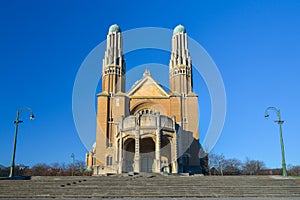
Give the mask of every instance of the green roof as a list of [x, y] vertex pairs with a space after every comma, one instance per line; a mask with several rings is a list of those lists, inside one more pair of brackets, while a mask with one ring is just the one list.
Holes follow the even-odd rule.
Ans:
[[173, 34], [182, 33], [186, 33], [186, 31], [185, 27], [180, 24], [176, 26], [173, 32]]
[[109, 33], [116, 32], [121, 32], [120, 27], [116, 24], [112, 24], [114, 25], [111, 25], [109, 29]]

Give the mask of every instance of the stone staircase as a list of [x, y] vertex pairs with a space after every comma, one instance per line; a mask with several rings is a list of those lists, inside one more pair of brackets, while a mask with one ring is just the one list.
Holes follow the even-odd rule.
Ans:
[[250, 197], [269, 198], [296, 197], [300, 198], [300, 179], [266, 176], [188, 176], [172, 175], [166, 176], [158, 174], [139, 174], [131, 176], [124, 175], [91, 177], [84, 176], [80, 177], [32, 177], [31, 180], [0, 180], [0, 198], [92, 198], [123, 198], [127, 197], [146, 198], [175, 198], [184, 197], [188, 198], [201, 197], [199, 198], [208, 197]]

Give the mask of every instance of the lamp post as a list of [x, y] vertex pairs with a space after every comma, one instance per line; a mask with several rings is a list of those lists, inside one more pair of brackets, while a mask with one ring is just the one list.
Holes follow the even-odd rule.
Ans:
[[17, 141], [18, 127], [19, 123], [20, 123], [24, 122], [19, 119], [22, 112], [26, 111], [30, 111], [31, 112], [30, 115], [30, 120], [33, 120], [34, 118], [34, 116], [31, 108], [26, 107], [26, 108], [21, 109], [17, 111], [17, 113], [16, 120], [14, 122], [15, 126], [14, 143], [13, 147], [12, 160], [11, 164], [9, 178], [10, 176], [10, 178], [14, 176], [15, 161], [16, 145]]
[[271, 110], [275, 111], [277, 113], [278, 119], [279, 120], [274, 120], [274, 122], [279, 124], [280, 134], [281, 153], [282, 155], [282, 164], [283, 176], [287, 176], [286, 168], [285, 155], [284, 148], [284, 144], [282, 134], [282, 125], [284, 122], [284, 120], [281, 120], [280, 109], [278, 109], [274, 107], [268, 107], [265, 112], [265, 117], [268, 118], [269, 116], [268, 111]]
[[223, 152], [220, 156], [219, 161], [220, 171], [222, 177], [223, 175], [223, 165], [224, 157]]
[[72, 161], [72, 176], [74, 176], [74, 168], [75, 162], [74, 164], [75, 160], [75, 156], [73, 152], [71, 155]]

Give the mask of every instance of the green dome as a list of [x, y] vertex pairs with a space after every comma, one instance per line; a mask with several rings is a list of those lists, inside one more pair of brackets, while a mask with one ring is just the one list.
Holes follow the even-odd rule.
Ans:
[[182, 33], [186, 33], [186, 31], [185, 27], [180, 24], [177, 26], [176, 26], [173, 32], [173, 34]]
[[111, 25], [109, 29], [109, 33], [116, 32], [120, 32], [121, 31], [119, 26], [116, 24], [112, 24], [114, 25]]
[[86, 171], [90, 171], [88, 172], [92, 171], [92, 167], [90, 166], [89, 165], [86, 169]]

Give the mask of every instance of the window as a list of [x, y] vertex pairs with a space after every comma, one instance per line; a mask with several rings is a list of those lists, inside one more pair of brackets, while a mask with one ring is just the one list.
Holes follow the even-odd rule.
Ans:
[[140, 115], [147, 114], [154, 114], [155, 112], [155, 110], [152, 110], [148, 108], [144, 108], [146, 109], [143, 109], [138, 112]]
[[110, 140], [108, 138], [106, 142], [106, 147], [108, 148], [113, 146]]
[[113, 118], [109, 118], [108, 121], [109, 122], [113, 122]]
[[107, 166], [111, 166], [112, 164], [112, 156], [108, 156], [105, 158], [107, 158], [106, 162], [107, 161], [106, 165], [107, 163]]

